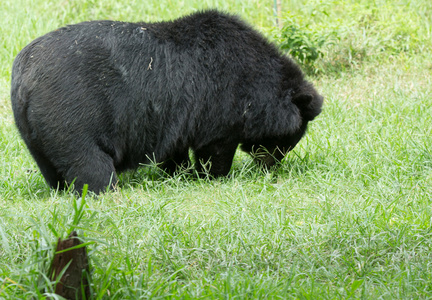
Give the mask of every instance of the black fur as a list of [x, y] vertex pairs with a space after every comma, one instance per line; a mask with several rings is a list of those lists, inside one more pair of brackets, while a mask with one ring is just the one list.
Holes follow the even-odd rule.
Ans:
[[254, 154], [267, 166], [272, 165], [294, 147], [303, 135], [309, 122], [320, 113], [323, 99], [305, 79], [299, 67], [291, 60], [282, 54], [259, 33], [234, 16], [212, 10], [193, 14], [170, 22], [150, 23], [128, 23], [112, 21], [91, 21], [65, 27], [49, 33], [33, 41], [18, 54], [13, 64], [11, 100], [16, 123], [23, 138], [46, 180], [53, 187], [75, 180], [75, 186], [79, 191], [86, 183], [92, 191], [99, 192], [116, 185], [116, 172], [138, 167], [139, 163], [164, 162], [164, 168], [172, 172], [180, 165], [189, 163], [188, 150], [192, 149], [196, 157], [196, 167], [199, 172], [203, 169], [201, 162], [211, 161], [209, 172], [213, 175], [225, 175], [229, 172], [234, 154], [240, 142], [244, 151]]

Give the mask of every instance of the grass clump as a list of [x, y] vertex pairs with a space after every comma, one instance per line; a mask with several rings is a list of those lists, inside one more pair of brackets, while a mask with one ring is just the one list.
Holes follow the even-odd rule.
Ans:
[[315, 0], [313, 1], [297, 1], [303, 6], [293, 6], [284, 15], [284, 27], [280, 30], [275, 30], [273, 35], [283, 49], [305, 67], [309, 74], [334, 72], [338, 73], [360, 67], [364, 61], [379, 63], [390, 58], [403, 56], [406, 60], [413, 55], [421, 53], [432, 46], [432, 37], [430, 23], [432, 7], [431, 2], [403, 1], [342, 1], [338, 0], [328, 1]]

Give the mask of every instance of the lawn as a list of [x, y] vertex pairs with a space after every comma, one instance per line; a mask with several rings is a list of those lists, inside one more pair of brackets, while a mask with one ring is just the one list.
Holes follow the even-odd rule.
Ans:
[[[92, 276], [91, 290], [94, 299], [252, 299], [256, 298], [309, 299], [432, 299], [432, 2], [421, 0], [382, 0], [282, 1], [284, 29], [276, 28], [272, 1], [193, 1], [118, 1], [112, 0], [84, 1], [3, 0], [0, 4], [0, 225], [0, 299], [44, 299], [53, 293], [53, 284], [47, 276], [57, 240], [76, 230], [87, 244]], [[194, 179], [184, 174], [166, 178], [154, 165], [121, 174], [118, 190], [97, 197], [89, 194], [81, 198], [72, 193], [50, 190], [20, 137], [13, 120], [9, 96], [11, 64], [18, 51], [35, 38], [62, 25], [93, 19], [113, 19], [127, 21], [147, 21], [168, 20], [206, 7], [214, 7], [238, 14], [296, 58], [325, 99], [324, 110], [309, 126], [307, 134], [276, 171], [263, 173], [246, 154], [238, 151], [229, 177], [217, 179]], [[296, 44], [287, 44], [287, 38], [293, 33], [309, 50], [292, 51]]]

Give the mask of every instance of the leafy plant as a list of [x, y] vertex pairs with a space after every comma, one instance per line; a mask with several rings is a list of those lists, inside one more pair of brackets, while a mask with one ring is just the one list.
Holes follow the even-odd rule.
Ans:
[[320, 69], [317, 64], [317, 60], [324, 57], [328, 47], [337, 43], [339, 39], [336, 31], [324, 31], [313, 28], [307, 25], [302, 26], [300, 22], [296, 22], [296, 18], [292, 17], [287, 17], [283, 27], [278, 34], [277, 38], [280, 48], [285, 51], [302, 65], [305, 67], [308, 73], [317, 73]]

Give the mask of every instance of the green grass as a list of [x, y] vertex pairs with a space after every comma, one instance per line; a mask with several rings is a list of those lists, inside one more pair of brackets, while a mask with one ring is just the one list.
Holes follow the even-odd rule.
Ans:
[[0, 3], [0, 129], [0, 299], [42, 299], [52, 292], [53, 286], [46, 276], [57, 238], [65, 238], [74, 228], [88, 244], [92, 276], [92, 291], [95, 299], [155, 299], [159, 298], [250, 299], [256, 298], [309, 299], [430, 299], [432, 295], [432, 63], [431, 45], [432, 4], [423, 0], [377, 1], [284, 1], [285, 17], [296, 22], [305, 33], [335, 33], [339, 43], [322, 46], [323, 56], [313, 64], [318, 71], [311, 79], [326, 99], [323, 113], [312, 123], [306, 136], [284, 161], [280, 169], [273, 173], [262, 173], [245, 154], [237, 152], [230, 177], [214, 180], [193, 180], [183, 175], [172, 178], [163, 177], [155, 167], [146, 167], [120, 176], [120, 189], [95, 198], [88, 194], [83, 200], [69, 193], [58, 193], [49, 189], [16, 130], [9, 101], [10, 69], [14, 57], [21, 48], [38, 36], [65, 24], [91, 19], [150, 20], [170, 19], [204, 7], [218, 7], [241, 15], [270, 37], [275, 37], [272, 1], [148, 1], [144, 2], [76, 1], [5, 0]]

